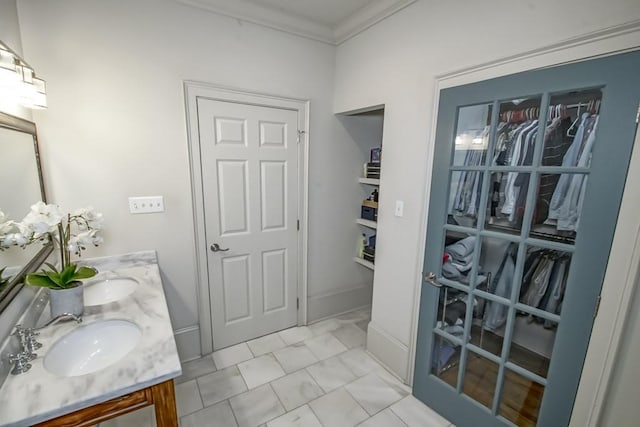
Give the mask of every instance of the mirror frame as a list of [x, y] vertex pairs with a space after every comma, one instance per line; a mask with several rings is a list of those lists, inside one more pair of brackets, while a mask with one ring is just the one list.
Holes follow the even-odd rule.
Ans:
[[[53, 250], [53, 243], [50, 241], [41, 248], [31, 260], [29, 260], [0, 293], [0, 313], [4, 310], [20, 291], [24, 285], [23, 281], [25, 276], [40, 267]], [[35, 123], [6, 113], [0, 112], [0, 128], [12, 130], [28, 134], [33, 137], [34, 151], [42, 200], [43, 202], [47, 203], [44, 185], [36, 128]]]

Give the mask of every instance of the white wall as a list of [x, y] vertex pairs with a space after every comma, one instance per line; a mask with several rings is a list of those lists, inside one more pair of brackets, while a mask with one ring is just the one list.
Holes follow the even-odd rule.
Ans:
[[[199, 10], [170, 0], [61, 0], [53, 2], [22, 0], [18, 5], [24, 49], [34, 67], [47, 81], [49, 110], [35, 114], [41, 138], [45, 172], [53, 201], [71, 209], [89, 203], [105, 214], [104, 246], [86, 251], [87, 256], [113, 254], [152, 248], [157, 250], [172, 319], [183, 359], [199, 355], [197, 299], [191, 193], [182, 81], [193, 80], [311, 101], [310, 141], [310, 165], [309, 298], [363, 286], [363, 278], [351, 259], [354, 244], [351, 239], [335, 238], [353, 230], [353, 223], [343, 220], [351, 209], [338, 189], [350, 169], [340, 155], [347, 137], [331, 112], [335, 47]], [[126, 197], [137, 195], [164, 195], [166, 213], [152, 215], [129, 215]]]
[[[0, 0], [0, 40], [2, 41], [17, 54], [22, 56], [22, 45], [16, 0]], [[31, 114], [31, 110], [26, 109], [17, 105], [12, 101], [7, 103], [4, 98], [0, 96], [0, 111], [20, 117], [28, 120], [32, 119]]]
[[603, 407], [600, 425], [605, 426], [632, 426], [637, 425], [640, 418], [640, 410], [638, 403], [637, 387], [640, 382], [640, 365], [637, 358], [640, 353], [640, 312], [637, 308], [640, 303], [640, 294], [638, 284], [640, 275], [636, 279], [636, 289], [631, 304], [632, 309], [627, 319], [622, 338], [622, 342], [617, 355], [613, 372], [610, 379], [610, 390]]
[[[334, 111], [349, 110], [372, 104], [385, 104], [384, 157], [381, 192], [384, 196], [380, 207], [372, 320], [369, 331], [368, 347], [400, 375], [407, 378], [410, 348], [412, 341], [412, 315], [422, 262], [419, 256], [425, 239], [420, 233], [426, 205], [425, 188], [430, 188], [430, 128], [433, 117], [435, 76], [524, 52], [607, 27], [640, 19], [640, 9], [637, 0], [620, 0], [604, 2], [599, 0], [541, 1], [514, 2], [505, 0], [441, 2], [421, 0], [337, 47]], [[394, 200], [405, 201], [405, 218], [393, 217]]]

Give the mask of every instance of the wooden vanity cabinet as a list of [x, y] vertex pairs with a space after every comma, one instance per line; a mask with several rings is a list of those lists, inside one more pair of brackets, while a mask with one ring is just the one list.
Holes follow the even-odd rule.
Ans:
[[173, 380], [168, 380], [159, 384], [148, 387], [71, 413], [36, 424], [35, 427], [89, 427], [108, 420], [150, 405], [155, 405], [156, 423], [158, 427], [178, 427], [178, 421]]

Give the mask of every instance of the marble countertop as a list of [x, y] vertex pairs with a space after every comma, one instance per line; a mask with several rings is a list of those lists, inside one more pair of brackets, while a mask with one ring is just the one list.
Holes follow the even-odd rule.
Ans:
[[[39, 357], [33, 361], [31, 370], [22, 375], [9, 375], [0, 389], [0, 426], [25, 426], [43, 421], [157, 384], [180, 375], [181, 368], [156, 258], [155, 251], [146, 251], [121, 256], [97, 258], [83, 262], [96, 268], [101, 272], [93, 280], [103, 275], [118, 275], [135, 278], [139, 284], [133, 293], [121, 300], [101, 306], [86, 307], [82, 323], [70, 322], [61, 323], [41, 330], [38, 339], [44, 346], [37, 352]], [[74, 329], [101, 319], [125, 319], [136, 323], [142, 331], [140, 342], [128, 355], [114, 364], [94, 373], [75, 377], [61, 377], [48, 372], [43, 365], [44, 355], [58, 339]], [[47, 308], [38, 323], [43, 324], [50, 316]]]

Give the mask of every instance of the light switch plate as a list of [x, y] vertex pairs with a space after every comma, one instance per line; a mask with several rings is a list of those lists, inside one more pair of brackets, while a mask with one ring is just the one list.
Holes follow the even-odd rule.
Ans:
[[129, 209], [130, 213], [134, 214], [153, 213], [164, 212], [164, 203], [163, 196], [144, 196], [140, 197], [128, 197], [129, 205]]
[[398, 217], [403, 217], [404, 203], [403, 201], [399, 200], [397, 200], [395, 206], [395, 216]]

